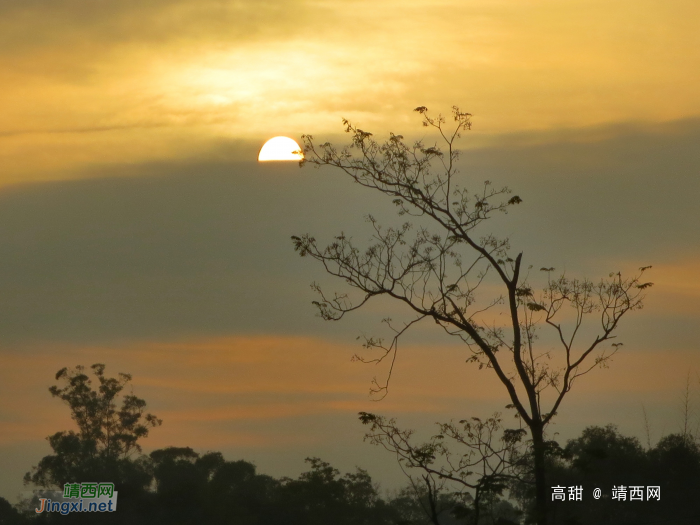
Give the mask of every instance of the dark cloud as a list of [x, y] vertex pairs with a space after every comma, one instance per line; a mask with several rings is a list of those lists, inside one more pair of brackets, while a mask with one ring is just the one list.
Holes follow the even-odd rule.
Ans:
[[[322, 241], [343, 230], [369, 236], [362, 217], [371, 211], [385, 221], [393, 220], [393, 205], [334, 174], [308, 168], [224, 162], [150, 164], [94, 169], [101, 178], [10, 187], [0, 192], [0, 331], [3, 343], [37, 340], [77, 342], [102, 342], [240, 333], [355, 334], [372, 328], [365, 324], [371, 313], [337, 324], [323, 323], [313, 315], [309, 282], [324, 277], [319, 267], [293, 253], [289, 236], [310, 231]], [[514, 249], [524, 249], [527, 263], [587, 272], [591, 277], [603, 276], [626, 260], [638, 266], [684, 259], [697, 252], [700, 218], [696, 199], [700, 189], [699, 122], [686, 122], [671, 129], [630, 132], [598, 141], [564, 141], [554, 144], [483, 149], [464, 153], [463, 174], [469, 184], [488, 178], [496, 184], [509, 183], [525, 201], [517, 210], [492, 222], [494, 233], [511, 234]]]
[[[506, 183], [525, 200], [515, 215], [500, 220], [504, 229], [513, 231], [514, 246], [521, 246], [537, 267], [547, 262], [539, 258], [550, 256], [574, 266], [577, 260], [634, 259], [644, 264], [671, 260], [697, 253], [697, 240], [700, 236], [700, 210], [695, 199], [700, 193], [700, 121], [696, 119], [666, 124], [613, 126], [580, 131], [561, 132], [559, 137], [550, 133], [513, 136], [513, 145], [472, 151], [464, 156], [467, 176], [479, 180], [488, 178], [498, 183]], [[517, 141], [544, 140], [549, 141], [539, 145], [517, 145]], [[543, 254], [532, 260], [536, 253]]]
[[301, 312], [299, 294], [309, 288], [309, 269], [293, 252], [289, 237], [300, 229], [305, 219], [319, 220], [333, 206], [319, 198], [313, 213], [306, 212], [298, 198], [315, 190], [307, 181], [298, 185], [299, 169], [292, 165], [282, 176], [267, 166], [198, 165], [140, 167], [149, 175], [126, 178], [107, 178], [19, 187], [0, 194], [0, 244], [5, 255], [0, 262], [0, 285], [4, 298], [0, 307], [1, 329], [5, 340], [32, 338], [86, 341], [159, 337], [240, 331], [296, 331], [296, 324], [312, 316], [310, 311]]

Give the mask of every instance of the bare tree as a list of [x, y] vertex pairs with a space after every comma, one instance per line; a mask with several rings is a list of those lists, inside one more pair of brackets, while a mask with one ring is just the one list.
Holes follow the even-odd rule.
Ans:
[[[326, 294], [318, 284], [311, 285], [321, 298], [315, 302], [323, 319], [336, 321], [378, 296], [388, 297], [403, 305], [415, 316], [399, 327], [386, 320], [395, 335], [386, 345], [381, 338], [365, 338], [365, 349], [380, 351], [378, 358], [362, 357], [363, 361], [391, 360], [386, 383], [374, 385], [377, 392], [386, 394], [401, 336], [414, 324], [429, 318], [449, 335], [460, 339], [469, 350], [469, 360], [496, 374], [508, 394], [510, 404], [531, 432], [536, 487], [536, 521], [540, 525], [546, 524], [545, 430], [576, 380], [596, 367], [606, 365], [621, 343], [611, 343], [623, 314], [642, 307], [643, 291], [652, 284], [640, 280], [647, 267], [627, 279], [618, 272], [599, 282], [553, 275], [554, 268], [542, 268], [547, 277], [542, 292], [536, 293], [528, 282], [531, 267], [523, 268], [523, 252], [512, 255], [508, 239], [483, 231], [483, 223], [497, 213], [503, 213], [523, 201], [506, 187], [494, 188], [488, 180], [475, 192], [460, 184], [456, 177], [459, 153], [454, 142], [471, 127], [471, 115], [453, 107], [454, 127], [448, 130], [444, 116], [430, 117], [426, 107], [415, 108], [423, 116], [423, 126], [434, 129], [445, 146], [426, 146], [421, 140], [409, 146], [400, 135], [391, 134], [385, 143], [376, 142], [371, 134], [343, 121], [352, 143], [340, 149], [328, 142], [316, 146], [311, 135], [303, 135], [304, 163], [338, 168], [354, 182], [390, 197], [400, 216], [413, 217], [417, 225], [407, 222], [397, 227], [383, 228], [371, 214], [368, 218], [374, 233], [368, 247], [361, 249], [343, 233], [323, 248], [312, 235], [292, 236], [295, 250], [322, 263], [327, 273], [339, 278], [360, 294], [353, 298], [348, 292]], [[577, 336], [589, 330], [583, 328], [585, 319], [596, 319], [597, 330], [587, 343], [579, 344]], [[540, 328], [548, 328], [554, 336], [544, 345], [536, 345]], [[476, 298], [486, 285], [488, 297]]]

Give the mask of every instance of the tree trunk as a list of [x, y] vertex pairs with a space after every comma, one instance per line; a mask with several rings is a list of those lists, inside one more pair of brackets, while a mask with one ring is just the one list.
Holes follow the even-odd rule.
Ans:
[[480, 516], [480, 498], [481, 496], [479, 488], [477, 487], [475, 492], [474, 507], [474, 515], [473, 524], [478, 525]]
[[547, 491], [545, 475], [545, 446], [543, 434], [543, 426], [541, 422], [534, 422], [530, 427], [533, 441], [534, 464], [535, 484], [535, 522], [539, 525], [547, 525]]

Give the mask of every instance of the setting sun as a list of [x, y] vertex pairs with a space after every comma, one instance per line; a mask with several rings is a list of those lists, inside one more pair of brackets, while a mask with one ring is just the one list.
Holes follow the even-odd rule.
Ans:
[[258, 161], [298, 161], [304, 158], [300, 147], [293, 139], [283, 136], [277, 136], [267, 141], [261, 149], [258, 157]]

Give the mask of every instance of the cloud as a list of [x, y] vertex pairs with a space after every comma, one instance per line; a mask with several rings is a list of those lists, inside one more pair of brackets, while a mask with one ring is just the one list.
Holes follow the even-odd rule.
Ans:
[[[0, 1], [3, 44], [12, 44], [12, 55], [56, 45], [80, 51], [86, 51], [86, 45], [97, 46], [98, 50], [105, 51], [105, 44], [125, 44], [158, 45], [168, 41], [176, 41], [192, 43], [198, 40], [224, 40], [232, 42], [260, 38], [283, 37], [297, 30], [309, 9], [308, 2], [293, 0], [264, 0], [252, 2], [230, 2], [214, 0], [197, 1], [187, 0], [156, 0], [146, 3], [130, 0], [115, 2], [92, 2], [88, 0], [57, 0], [50, 2], [34, 0], [19, 3], [11, 1]], [[33, 29], [30, 33], [25, 30], [30, 23]], [[284, 16], [294, 12], [296, 17]]]
[[[653, 123], [698, 116], [700, 105], [693, 86], [698, 84], [698, 33], [688, 21], [697, 19], [697, 5], [691, 2], [677, 3], [672, 11], [654, 2], [579, 2], [563, 4], [549, 0], [530, 2], [370, 2], [308, 1], [229, 2], [223, 1], [92, 2], [84, 0], [31, 1], [0, 4], [0, 109], [4, 121], [0, 134], [0, 154], [6, 178], [56, 178], [56, 172], [104, 159], [138, 162], [177, 158], [207, 149], [201, 143], [215, 139], [263, 139], [263, 135], [333, 132], [342, 116], [382, 133], [411, 122], [410, 109], [419, 105], [445, 110], [455, 103], [474, 114], [479, 130], [488, 135], [502, 135], [513, 131], [565, 129], [638, 120]], [[57, 132], [95, 130], [56, 137]]]
[[[252, 433], [256, 427], [268, 427], [271, 421], [287, 421], [292, 424], [301, 418], [321, 418], [342, 414], [351, 419], [360, 411], [374, 410], [377, 406], [367, 394], [372, 375], [386, 373], [386, 369], [351, 362], [350, 357], [358, 348], [353, 344], [340, 344], [329, 339], [271, 336], [198, 339], [169, 343], [132, 343], [127, 345], [95, 346], [43, 344], [29, 352], [4, 352], [2, 376], [2, 399], [6, 401], [0, 404], [0, 422], [3, 428], [3, 445], [28, 439], [38, 440], [59, 430], [72, 428], [67, 407], [48, 393], [48, 386], [53, 384], [56, 370], [81, 364], [88, 366], [96, 362], [106, 363], [108, 377], [123, 372], [132, 374], [134, 393], [148, 402], [149, 410], [165, 420], [164, 426], [152, 432], [157, 442], [181, 441], [180, 433], [190, 434], [193, 426], [210, 428], [219, 438], [233, 439], [229, 431]], [[464, 362], [458, 354], [447, 348], [431, 350], [409, 347], [402, 362], [401, 377], [397, 375], [394, 395], [381, 404], [382, 409], [400, 413], [433, 413], [445, 411], [445, 403], [452, 404], [463, 397], [460, 372], [456, 372], [454, 364]], [[487, 402], [498, 396], [498, 390], [475, 388], [490, 382], [473, 378], [470, 396], [477, 403]], [[425, 375], [425, 364], [437, 351], [446, 359]], [[201, 437], [210, 433], [201, 433], [196, 446], [206, 446]], [[443, 374], [441, 386], [433, 381], [438, 374]], [[262, 435], [262, 445], [269, 439], [270, 435]]]
[[[394, 210], [379, 196], [341, 180], [340, 174], [289, 165], [275, 167], [229, 161], [223, 159], [100, 166], [82, 172], [78, 180], [6, 187], [0, 194], [0, 242], [6, 254], [0, 261], [0, 331], [3, 344], [43, 340], [81, 343], [262, 333], [356, 335], [385, 315], [380, 309], [332, 326], [314, 317], [309, 283], [324, 278], [320, 268], [294, 254], [289, 237], [310, 231], [322, 243], [341, 231], [356, 235], [360, 242], [368, 235], [362, 217], [370, 211], [385, 223], [395, 223]], [[650, 130], [631, 128], [622, 133], [595, 132], [569, 135], [568, 140], [546, 144], [532, 136], [535, 145], [517, 144], [466, 151], [461, 166], [465, 182], [476, 185], [485, 179], [509, 184], [525, 201], [510, 214], [490, 220], [488, 230], [510, 236], [514, 249], [524, 250], [526, 263], [576, 272], [594, 278], [621, 269], [633, 271], [642, 265], [683, 264], [697, 256], [698, 215], [696, 206], [699, 123], [691, 121]], [[685, 294], [679, 305], [695, 299], [677, 287], [666, 290], [660, 276], [659, 293]], [[650, 277], [676, 274], [674, 265]]]
[[[389, 396], [377, 404], [367, 395], [371, 377], [386, 374], [387, 368], [351, 362], [350, 357], [357, 349], [355, 345], [326, 339], [302, 337], [257, 336], [190, 340], [177, 343], [136, 343], [118, 346], [44, 345], [29, 353], [4, 353], [0, 415], [3, 431], [3, 445], [25, 440], [38, 440], [59, 430], [72, 428], [67, 407], [48, 393], [57, 369], [100, 362], [107, 363], [107, 376], [123, 371], [132, 375], [134, 393], [148, 402], [148, 410], [163, 418], [164, 426], [153, 431], [148, 441], [177, 442], [194, 446], [208, 446], [207, 433], [200, 432], [194, 443], [184, 443], [178, 436], [183, 432], [191, 435], [193, 426], [210, 428], [222, 440], [230, 430], [250, 433], [282, 421], [294, 426], [302, 418], [344, 417], [352, 420], [359, 411], [381, 412], [409, 418], [419, 415], [433, 419], [482, 415], [485, 411], [502, 410], [508, 398], [494, 374], [465, 363], [465, 350], [445, 345], [403, 345], [396, 367]], [[651, 394], [672, 397], [678, 381], [692, 367], [700, 366], [700, 357], [692, 347], [641, 351], [625, 347], [614, 359], [609, 370], [598, 370], [578, 382], [574, 390], [579, 402], [624, 393], [645, 397]]]

